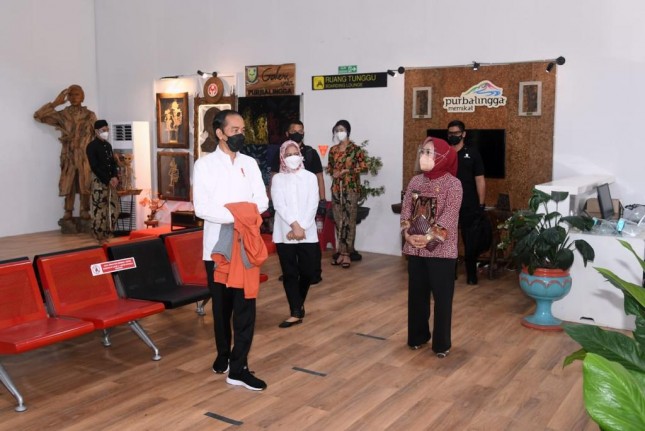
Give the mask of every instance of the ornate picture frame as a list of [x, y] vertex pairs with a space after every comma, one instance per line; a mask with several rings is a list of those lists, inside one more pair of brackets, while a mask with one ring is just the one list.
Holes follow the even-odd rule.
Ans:
[[214, 139], [214, 132], [212, 129], [212, 122], [217, 113], [226, 109], [233, 109], [231, 103], [207, 103], [206, 98], [196, 97], [194, 100], [194, 149], [193, 154], [195, 160], [204, 155], [214, 151], [216, 147]]
[[520, 116], [541, 116], [542, 90], [542, 81], [526, 81], [519, 83], [518, 114]]
[[432, 87], [413, 87], [412, 104], [412, 118], [417, 119], [427, 119], [432, 118]]
[[166, 148], [189, 149], [189, 122], [188, 99], [188, 93], [156, 93], [157, 146], [159, 148]]
[[162, 151], [157, 153], [157, 181], [158, 193], [161, 198], [172, 201], [191, 201], [189, 152], [182, 152]]

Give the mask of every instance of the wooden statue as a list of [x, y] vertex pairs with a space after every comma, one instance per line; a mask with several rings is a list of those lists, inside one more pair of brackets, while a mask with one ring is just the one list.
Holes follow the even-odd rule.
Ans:
[[[34, 117], [37, 121], [53, 126], [62, 133], [59, 139], [62, 145], [60, 159], [61, 172], [59, 182], [59, 195], [65, 197], [63, 218], [60, 223], [64, 233], [73, 233], [70, 225], [67, 232], [64, 224], [71, 225], [74, 207], [75, 195], [80, 193], [80, 216], [81, 222], [87, 222], [88, 226], [90, 217], [89, 209], [91, 172], [86, 153], [86, 147], [94, 137], [94, 123], [97, 119], [96, 114], [81, 104], [84, 100], [84, 91], [79, 85], [72, 85], [60, 92], [53, 102], [46, 103], [34, 113]], [[58, 112], [55, 108], [67, 102], [71, 104]]]

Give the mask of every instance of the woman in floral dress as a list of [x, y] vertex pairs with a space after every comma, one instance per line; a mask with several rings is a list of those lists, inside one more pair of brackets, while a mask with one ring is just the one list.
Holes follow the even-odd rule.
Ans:
[[355, 251], [354, 246], [358, 203], [361, 188], [360, 173], [367, 171], [366, 156], [362, 148], [349, 139], [352, 128], [347, 120], [339, 120], [332, 129], [333, 139], [337, 144], [331, 147], [328, 159], [327, 171], [333, 178], [331, 187], [332, 197], [332, 209], [336, 228], [338, 257], [332, 261], [332, 265], [339, 265], [343, 268], [350, 268], [350, 254]]

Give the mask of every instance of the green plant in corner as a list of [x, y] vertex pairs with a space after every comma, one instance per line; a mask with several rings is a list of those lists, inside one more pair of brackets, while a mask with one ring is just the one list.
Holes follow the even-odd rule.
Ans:
[[[568, 324], [564, 326], [565, 332], [583, 347], [579, 350], [566, 357], [564, 361], [564, 367], [577, 360], [583, 360], [583, 391], [586, 410], [603, 431], [640, 431], [645, 429], [645, 290], [642, 286], [623, 280], [611, 271], [603, 268], [594, 268], [608, 281], [623, 292], [625, 313], [636, 317], [636, 325], [631, 337], [619, 332], [606, 330], [593, 326]], [[627, 241], [618, 241], [638, 259], [644, 272], [645, 263]]]
[[[358, 206], [363, 206], [368, 197], [376, 197], [382, 195], [385, 191], [384, 186], [376, 187], [372, 187], [369, 181], [365, 179], [362, 181], [360, 193], [358, 201]], [[369, 143], [369, 140], [364, 140], [360, 145], [365, 154], [365, 161], [367, 165], [367, 172], [372, 176], [376, 176], [382, 167], [383, 165], [381, 158], [379, 157], [370, 156], [366, 147]]]
[[[593, 226], [593, 220], [585, 216], [563, 216], [558, 210], [558, 204], [568, 197], [568, 192], [553, 192], [549, 194], [534, 188], [529, 203], [529, 209], [516, 211], [502, 225], [509, 233], [498, 247], [504, 249], [512, 246], [511, 256], [517, 264], [527, 267], [529, 274], [533, 274], [536, 268], [557, 269], [567, 270], [572, 266], [574, 259], [573, 249], [580, 253], [586, 267], [588, 261], [593, 261], [595, 254], [593, 248], [585, 241], [581, 239], [572, 241], [569, 236], [569, 227], [574, 227], [582, 231], [589, 231]], [[555, 204], [555, 210], [549, 210], [548, 205], [552, 200]]]

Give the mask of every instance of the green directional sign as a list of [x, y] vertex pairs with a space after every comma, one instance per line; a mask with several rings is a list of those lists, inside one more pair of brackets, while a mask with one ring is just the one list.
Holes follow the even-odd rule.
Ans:
[[338, 74], [342, 74], [357, 73], [357, 65], [345, 65], [343, 66], [339, 66], [338, 69]]

